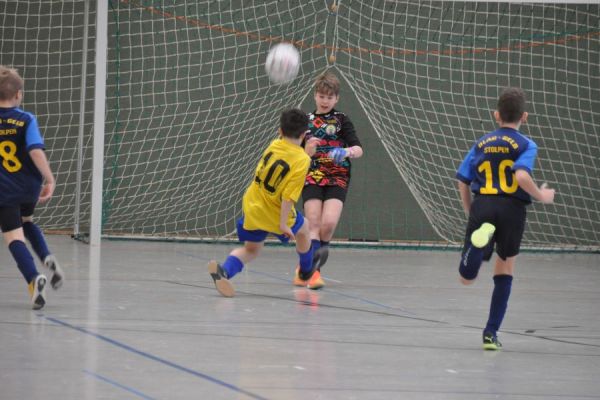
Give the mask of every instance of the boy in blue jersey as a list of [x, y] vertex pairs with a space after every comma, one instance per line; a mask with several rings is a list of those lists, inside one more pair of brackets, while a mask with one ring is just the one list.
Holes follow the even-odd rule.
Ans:
[[307, 141], [305, 149], [301, 145], [307, 131], [308, 119], [305, 113], [298, 109], [292, 109], [282, 112], [280, 120], [280, 137], [272, 141], [264, 152], [256, 168], [254, 177], [243, 197], [243, 214], [237, 223], [237, 232], [240, 241], [244, 242], [244, 246], [233, 250], [222, 265], [213, 260], [208, 263], [208, 270], [220, 294], [226, 297], [234, 297], [235, 291], [230, 279], [242, 270], [244, 265], [256, 258], [264, 246], [264, 241], [270, 233], [283, 242], [296, 239], [296, 248], [299, 258], [299, 266], [295, 278], [307, 284], [315, 270], [313, 266], [313, 249], [311, 245], [308, 223], [294, 207], [302, 191], [311, 156], [315, 151], [318, 140], [314, 138]]
[[[511, 289], [516, 257], [518, 253], [525, 226], [526, 214], [526, 206], [531, 203], [531, 197], [547, 205], [554, 201], [555, 190], [548, 188], [543, 183], [540, 188], [534, 182], [531, 175], [537, 153], [537, 145], [518, 130], [521, 124], [526, 122], [528, 114], [525, 110], [525, 93], [519, 88], [507, 88], [500, 95], [494, 117], [500, 128], [481, 137], [470, 150], [457, 171], [458, 186], [464, 210], [468, 216], [468, 220], [459, 271], [462, 284], [472, 284], [477, 275], [483, 260], [487, 261], [491, 258], [495, 243], [498, 256], [494, 270], [494, 288], [492, 296], [488, 321], [483, 332], [483, 348], [487, 350], [498, 350], [501, 346], [497, 334], [505, 314]], [[470, 195], [474, 192], [474, 200]]]
[[50, 254], [44, 237], [38, 226], [33, 223], [33, 214], [37, 202], [44, 202], [50, 199], [55, 187], [55, 181], [44, 152], [44, 142], [40, 133], [36, 119], [33, 115], [18, 108], [23, 98], [23, 80], [15, 69], [0, 66], [0, 226], [9, 249], [28, 285], [33, 309], [40, 309], [46, 304], [45, 295], [46, 277], [38, 273], [32, 256], [25, 244], [25, 237], [29, 240], [34, 250], [40, 259], [52, 272], [50, 283], [55, 290], [62, 285], [64, 276], [54, 256]]

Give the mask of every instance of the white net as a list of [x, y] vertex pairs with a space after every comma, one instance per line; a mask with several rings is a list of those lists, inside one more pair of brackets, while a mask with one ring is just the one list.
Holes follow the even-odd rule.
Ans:
[[528, 93], [530, 118], [522, 130], [533, 138], [541, 148], [534, 176], [539, 182], [545, 181], [558, 190], [555, 205], [530, 207], [525, 242], [530, 245], [598, 246], [600, 242], [600, 17], [598, 4], [513, 4], [509, 3], [348, 1], [341, 4], [337, 26], [338, 66], [369, 116], [374, 128], [412, 192], [419, 201], [432, 225], [443, 238], [460, 242], [465, 218], [457, 194], [454, 176], [459, 162], [476, 139], [495, 128], [491, 113], [501, 89], [507, 86], [520, 86]]
[[[311, 92], [312, 80], [328, 66], [328, 55], [335, 53], [334, 69], [357, 96], [363, 110], [349, 110], [351, 116], [365, 114], [396, 168], [387, 173], [401, 175], [438, 234], [445, 240], [460, 242], [465, 221], [456, 189], [455, 170], [475, 138], [494, 128], [491, 113], [500, 90], [506, 86], [522, 86], [529, 95], [530, 120], [522, 129], [538, 143], [540, 150], [534, 177], [559, 189], [555, 205], [530, 207], [525, 243], [532, 245], [598, 247], [600, 226], [600, 128], [600, 13], [598, 4], [529, 4], [480, 2], [352, 1], [335, 2], [336, 12], [331, 12], [332, 1], [192, 1], [110, 0], [109, 31], [103, 233], [166, 236], [220, 237], [231, 233], [240, 211], [242, 193], [249, 181], [261, 150], [275, 135], [280, 110], [300, 104]], [[24, 73], [28, 92], [26, 106], [39, 116], [59, 179], [58, 199], [41, 213], [45, 227], [68, 228], [72, 219], [82, 37], [82, 2], [3, 1], [1, 63], [17, 66]], [[269, 47], [282, 41], [293, 41], [302, 53], [300, 76], [289, 86], [274, 86], [268, 82], [263, 66]], [[89, 130], [86, 126], [82, 220], [89, 219]], [[381, 223], [395, 223], [403, 218], [389, 218]], [[357, 215], [365, 210], [348, 210]]]
[[[80, 1], [0, 1], [0, 64], [17, 68], [25, 81], [23, 108], [37, 116], [48, 151], [49, 159], [57, 180], [56, 196], [49, 204], [38, 206], [36, 213], [37, 219], [46, 229], [73, 229], [76, 198], [75, 183], [77, 179], [78, 139], [80, 103], [81, 73], [83, 38], [84, 4]], [[89, 150], [91, 135], [87, 135], [83, 144], [84, 151]], [[89, 179], [84, 178], [82, 182], [83, 191], [88, 191]], [[89, 176], [89, 166], [86, 162], [83, 177]], [[89, 202], [81, 209], [84, 213], [89, 211]], [[89, 99], [87, 110], [93, 106]], [[88, 124], [86, 131], [91, 132]]]
[[327, 65], [322, 52], [312, 47], [303, 48], [301, 73], [291, 86], [276, 86], [269, 83], [263, 66], [270, 46], [284, 40], [304, 41], [311, 44], [324, 42], [322, 12], [324, 5], [321, 1], [302, 6], [297, 2], [274, 1], [237, 7], [229, 2], [180, 2], [158, 6], [153, 2], [124, 0], [113, 4], [110, 21], [107, 134], [104, 209], [105, 217], [104, 232], [163, 235], [221, 236], [233, 232], [235, 219], [241, 212], [241, 196], [250, 179], [261, 152], [269, 141], [276, 137], [279, 115], [284, 108], [294, 106], [304, 97], [317, 69]]

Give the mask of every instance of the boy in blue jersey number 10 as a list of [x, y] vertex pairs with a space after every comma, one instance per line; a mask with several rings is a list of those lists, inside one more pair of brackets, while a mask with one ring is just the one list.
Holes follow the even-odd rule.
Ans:
[[298, 109], [292, 109], [282, 112], [280, 119], [280, 137], [272, 141], [263, 154], [256, 168], [254, 177], [243, 197], [243, 214], [237, 223], [237, 231], [239, 239], [245, 245], [233, 250], [222, 265], [213, 260], [209, 262], [208, 269], [219, 293], [226, 297], [234, 297], [235, 291], [230, 279], [242, 270], [245, 264], [256, 258], [260, 252], [268, 235], [272, 234], [285, 243], [291, 239], [295, 240], [300, 266], [296, 277], [307, 283], [314, 273], [312, 248], [309, 233], [308, 222], [294, 207], [302, 191], [310, 162], [310, 156], [315, 152], [318, 139], [308, 139], [304, 149], [301, 145], [308, 128], [308, 118], [304, 112]]
[[[459, 269], [462, 283], [466, 285], [473, 283], [477, 275], [483, 260], [489, 261], [493, 252], [495, 243], [498, 256], [494, 269], [494, 288], [492, 296], [488, 321], [483, 332], [483, 348], [487, 350], [498, 350], [501, 346], [497, 334], [505, 314], [511, 289], [516, 257], [518, 253], [525, 226], [526, 214], [526, 206], [531, 203], [531, 197], [547, 205], [554, 201], [555, 190], [548, 188], [544, 183], [539, 188], [533, 180], [531, 175], [537, 153], [537, 145], [529, 138], [519, 132], [520, 125], [526, 122], [528, 114], [525, 110], [525, 93], [519, 88], [507, 88], [500, 95], [494, 117], [500, 128], [481, 137], [470, 150], [457, 171], [458, 185], [463, 207], [468, 217], [465, 239]], [[474, 193], [473, 200], [470, 192]]]
[[33, 223], [33, 214], [37, 202], [44, 202], [50, 199], [54, 191], [55, 181], [44, 151], [44, 143], [35, 117], [19, 108], [23, 98], [24, 81], [15, 69], [0, 65], [0, 226], [9, 249], [28, 285], [33, 309], [41, 309], [46, 303], [45, 295], [46, 277], [38, 272], [32, 256], [25, 244], [25, 237], [29, 240], [35, 252], [44, 264], [52, 273], [50, 284], [56, 290], [63, 284], [64, 275], [54, 256], [50, 254], [44, 237], [37, 225]]

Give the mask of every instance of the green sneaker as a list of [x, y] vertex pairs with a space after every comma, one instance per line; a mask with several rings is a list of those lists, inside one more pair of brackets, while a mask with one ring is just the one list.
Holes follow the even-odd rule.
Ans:
[[487, 222], [482, 224], [479, 228], [472, 233], [471, 238], [471, 242], [474, 247], [481, 248], [485, 247], [489, 242], [493, 235], [495, 231], [495, 226]]
[[495, 334], [489, 332], [485, 332], [483, 335], [483, 349], [486, 350], [497, 351], [501, 349], [502, 345]]

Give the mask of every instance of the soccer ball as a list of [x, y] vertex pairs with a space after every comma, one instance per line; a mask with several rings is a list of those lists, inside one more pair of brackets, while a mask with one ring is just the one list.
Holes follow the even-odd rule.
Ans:
[[292, 44], [286, 43], [280, 43], [271, 48], [267, 57], [265, 65], [265, 69], [271, 81], [276, 84], [283, 84], [291, 82], [298, 74], [300, 66], [300, 55], [297, 49]]

